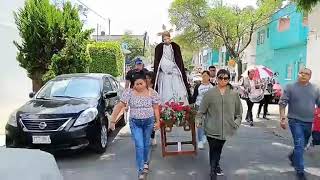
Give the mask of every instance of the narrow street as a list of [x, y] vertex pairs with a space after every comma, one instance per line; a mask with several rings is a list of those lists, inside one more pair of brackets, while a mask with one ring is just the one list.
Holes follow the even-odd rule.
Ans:
[[[278, 122], [275, 120], [263, 121], [256, 120], [256, 127], [249, 127], [244, 123], [235, 137], [225, 145], [221, 161], [221, 165], [226, 175], [219, 179], [238, 180], [264, 180], [262, 179], [281, 180], [294, 179], [294, 171], [287, 159], [287, 155], [292, 148], [290, 137], [288, 132], [277, 129]], [[106, 153], [100, 156], [88, 151], [76, 153], [78, 155], [65, 154], [56, 156], [61, 172], [66, 180], [85, 180], [89, 179], [100, 180], [110, 179], [127, 180], [135, 179], [136, 175], [135, 168], [135, 160], [133, 143], [130, 136], [130, 131], [127, 125], [118, 132], [114, 132], [109, 139], [109, 147]], [[197, 157], [187, 156], [182, 156], [162, 158], [161, 153], [160, 144], [151, 151], [151, 170], [148, 179], [153, 180], [207, 180], [209, 175], [208, 156], [208, 147], [204, 150], [200, 151]], [[310, 180], [318, 180], [320, 177], [320, 164], [319, 147], [307, 151], [306, 156], [306, 169]], [[272, 105], [269, 110], [271, 113], [271, 118], [277, 118], [277, 106]], [[174, 136], [181, 137], [177, 132]]]

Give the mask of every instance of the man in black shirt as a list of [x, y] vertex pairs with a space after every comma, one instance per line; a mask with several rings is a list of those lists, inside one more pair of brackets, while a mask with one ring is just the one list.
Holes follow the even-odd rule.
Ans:
[[126, 80], [125, 88], [129, 88], [129, 85], [131, 89], [133, 86], [133, 81], [136, 74], [142, 71], [143, 72], [145, 73], [149, 71], [148, 70], [144, 68], [144, 64], [142, 60], [139, 58], [138, 57], [135, 61], [135, 68], [127, 72], [127, 74], [125, 78]]
[[217, 83], [216, 76], [217, 70], [216, 72], [216, 67], [215, 66], [211, 66], [209, 67], [210, 77], [210, 83], [216, 84]]

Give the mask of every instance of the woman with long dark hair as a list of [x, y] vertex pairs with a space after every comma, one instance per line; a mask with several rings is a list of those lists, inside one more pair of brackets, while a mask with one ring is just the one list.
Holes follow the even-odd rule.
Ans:
[[156, 121], [155, 129], [159, 129], [160, 125], [160, 117], [159, 106], [160, 100], [158, 94], [153, 89], [148, 88], [147, 83], [146, 77], [144, 73], [140, 73], [135, 76], [133, 83], [133, 89], [128, 89], [124, 92], [120, 101], [115, 107], [111, 119], [111, 130], [115, 129], [115, 121], [122, 108], [126, 107], [128, 104], [130, 107], [130, 117], [129, 123], [132, 135], [135, 143], [136, 155], [136, 163], [138, 174], [138, 179], [144, 179], [145, 173], [148, 173], [149, 167], [149, 162], [150, 140], [152, 131], [154, 127], [154, 122]]
[[215, 180], [217, 176], [223, 175], [220, 165], [220, 158], [223, 147], [226, 141], [232, 137], [240, 126], [242, 118], [242, 107], [239, 95], [236, 91], [234, 91], [229, 83], [230, 79], [230, 72], [222, 68], [217, 74], [217, 86], [209, 90], [204, 95], [197, 116], [204, 116], [203, 121], [199, 124], [203, 126], [209, 145], [209, 153], [211, 172], [211, 178]]

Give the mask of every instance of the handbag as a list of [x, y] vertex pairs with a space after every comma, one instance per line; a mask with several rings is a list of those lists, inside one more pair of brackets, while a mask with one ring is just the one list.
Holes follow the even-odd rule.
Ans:
[[251, 102], [259, 102], [263, 100], [264, 96], [264, 90], [262, 89], [255, 89], [255, 90], [250, 92], [249, 94], [249, 98]]

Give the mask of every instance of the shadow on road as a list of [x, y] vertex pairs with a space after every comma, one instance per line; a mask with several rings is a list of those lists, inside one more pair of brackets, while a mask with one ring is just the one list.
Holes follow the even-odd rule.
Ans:
[[[101, 156], [101, 154], [98, 154], [88, 147], [87, 148], [78, 150], [70, 150], [57, 152], [53, 153], [57, 161], [62, 160], [68, 160], [86, 158], [95, 159], [99, 159]], [[109, 132], [108, 139], [108, 144], [107, 148], [109, 148], [111, 144], [115, 139], [120, 131], [123, 127], [118, 127], [113, 131]]]

